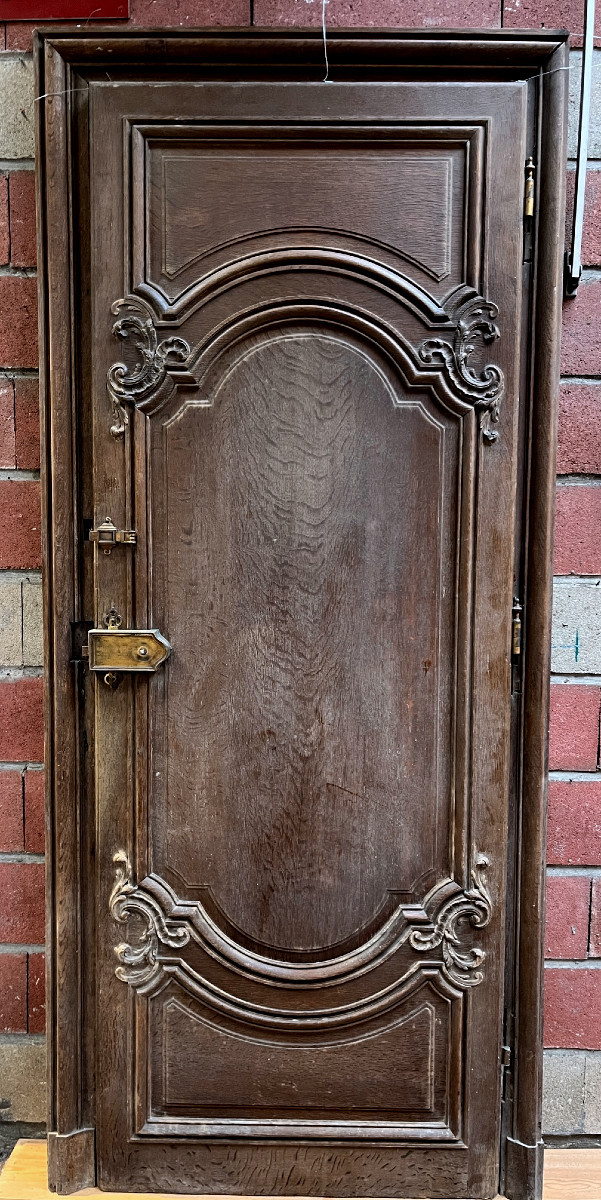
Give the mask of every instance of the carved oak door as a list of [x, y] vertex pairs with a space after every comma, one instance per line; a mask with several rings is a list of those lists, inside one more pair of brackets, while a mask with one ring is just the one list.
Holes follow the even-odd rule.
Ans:
[[100, 1185], [107, 1189], [377, 1196], [484, 1197], [497, 1193], [510, 754], [511, 626], [519, 430], [524, 164], [529, 152], [528, 81], [376, 66], [342, 67], [327, 86], [299, 66], [210, 67], [98, 72], [89, 86], [89, 299], [82, 297], [83, 346], [89, 361], [89, 426], [82, 431], [94, 536], [85, 565], [97, 632], [91, 640], [96, 843], [97, 1153]]

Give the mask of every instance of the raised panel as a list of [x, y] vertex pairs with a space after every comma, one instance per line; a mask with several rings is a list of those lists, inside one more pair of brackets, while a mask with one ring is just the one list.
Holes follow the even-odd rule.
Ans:
[[[361, 237], [369, 227], [371, 238], [395, 250], [418, 265], [435, 280], [443, 279], [451, 267], [453, 157], [448, 151], [437, 158], [417, 151], [375, 154], [372, 146], [364, 154], [340, 151], [328, 146], [321, 155], [303, 149], [287, 155], [262, 147], [259, 153], [244, 152], [244, 147], [226, 156], [207, 147], [194, 153], [166, 151], [162, 159], [163, 183], [163, 259], [165, 275], [171, 280], [209, 252], [228, 244], [232, 247], [254, 234], [313, 230], [323, 235], [355, 234]], [[462, 155], [458, 154], [459, 168], [463, 168]]]
[[458, 543], [460, 420], [425, 393], [408, 393], [376, 354], [345, 334], [298, 328], [294, 331], [265, 334], [238, 350], [200, 394], [154, 418], [153, 549], [155, 615], [174, 647], [162, 700], [156, 706], [151, 816], [153, 870], [175, 881], [180, 896], [209, 895], [219, 920], [247, 941], [281, 957], [309, 951], [329, 958], [341, 947], [366, 938], [390, 910], [391, 899], [420, 899], [434, 882], [451, 874], [449, 826], [453, 763], [456, 548]]
[[479, 127], [422, 129], [384, 127], [377, 138], [363, 139], [356, 129], [341, 125], [334, 131], [289, 128], [266, 137], [264, 129], [181, 127], [160, 138], [155, 131], [139, 129], [134, 140], [142, 169], [134, 184], [133, 211], [142, 218], [134, 241], [138, 278], [174, 300], [201, 277], [260, 248], [311, 247], [350, 249], [421, 279], [438, 296], [466, 278], [478, 282], [474, 273], [479, 255], [475, 227], [465, 235], [464, 214], [469, 205], [475, 216], [481, 203], [483, 136]]
[[[351, 1118], [355, 1120], [444, 1119], [449, 1027], [448, 1004], [432, 993], [402, 1006], [384, 1031], [355, 1030], [352, 1037], [341, 1034], [334, 1040], [319, 1037], [259, 1039], [242, 1026], [228, 1031], [214, 1025], [209, 1013], [191, 1009], [172, 996], [156, 1002], [155, 1021], [163, 1023], [155, 1079], [160, 1093], [153, 1096], [152, 1112], [177, 1112], [178, 1116], [282, 1118]], [[164, 1093], [161, 1097], [161, 1072], [164, 1080]], [[363, 1082], [359, 1093], [357, 1078]]]

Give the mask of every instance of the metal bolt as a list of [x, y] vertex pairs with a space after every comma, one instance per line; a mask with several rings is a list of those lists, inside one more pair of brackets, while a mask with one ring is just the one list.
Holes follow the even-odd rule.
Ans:
[[147, 658], [149, 654], [149, 650], [146, 646], [143, 645], [138, 648], [137, 654], [139, 658]]

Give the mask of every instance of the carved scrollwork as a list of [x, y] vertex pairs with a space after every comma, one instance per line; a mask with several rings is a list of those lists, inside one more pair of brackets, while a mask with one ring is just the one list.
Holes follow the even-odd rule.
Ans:
[[166, 918], [156, 901], [133, 883], [131, 865], [127, 855], [121, 850], [115, 854], [113, 860], [117, 865], [117, 877], [109, 899], [110, 912], [116, 922], [125, 925], [130, 917], [137, 916], [146, 922], [147, 927], [139, 936], [138, 944], [121, 943], [115, 947], [115, 953], [120, 965], [115, 969], [118, 979], [137, 987], [147, 984], [162, 970], [158, 961], [159, 942], [173, 949], [180, 949], [190, 941], [190, 933], [186, 926]]
[[107, 390], [113, 407], [113, 422], [110, 433], [116, 438], [124, 434], [129, 418], [126, 406], [139, 404], [155, 392], [163, 382], [170, 366], [185, 362], [190, 354], [190, 346], [183, 338], [169, 337], [159, 342], [150, 310], [139, 301], [119, 299], [111, 307], [111, 312], [119, 318], [113, 326], [113, 335], [129, 344], [139, 358], [138, 365], [132, 368], [119, 361], [113, 364], [107, 374]]
[[490, 922], [492, 911], [492, 904], [485, 877], [485, 869], [490, 863], [485, 855], [478, 854], [472, 872], [472, 885], [470, 889], [458, 893], [445, 902], [436, 914], [430, 929], [416, 929], [411, 932], [409, 942], [414, 950], [421, 953], [441, 947], [445, 972], [451, 982], [463, 990], [481, 984], [483, 974], [480, 968], [485, 958], [485, 952], [477, 947], [462, 949], [460, 923], [468, 921], [474, 928], [482, 928]]
[[498, 422], [500, 407], [504, 391], [504, 377], [500, 367], [488, 363], [479, 374], [470, 364], [470, 358], [476, 348], [474, 338], [479, 336], [484, 344], [488, 345], [500, 337], [500, 332], [495, 320], [498, 315], [497, 306], [477, 296], [470, 299], [457, 313], [457, 323], [452, 347], [443, 337], [427, 338], [418, 346], [418, 355], [425, 364], [443, 364], [448, 375], [459, 392], [469, 398], [480, 413], [480, 426], [484, 440], [490, 443], [497, 441], [500, 434], [492, 426]]
[[[329, 977], [341, 983], [365, 973], [407, 945], [424, 959], [424, 963], [405, 961], [395, 985], [380, 996], [335, 1009], [296, 1014], [299, 1027], [317, 1022], [344, 1023], [346, 1010], [359, 1017], [365, 1008], [391, 1006], [399, 989], [406, 990], [423, 969], [431, 974], [433, 969], [455, 989], [464, 990], [478, 985], [483, 977], [484, 950], [476, 947], [464, 948], [462, 923], [468, 922], [477, 929], [488, 925], [493, 909], [484, 874], [489, 861], [483, 854], [476, 857], [469, 890], [463, 890], [454, 880], [444, 879], [427, 896], [423, 905], [400, 906], [395, 915], [358, 950], [313, 966], [266, 959], [233, 943], [207, 915], [201, 902], [180, 900], [164, 881], [154, 874], [135, 885], [128, 856], [122, 850], [114, 855], [118, 876], [109, 899], [110, 914], [122, 926], [132, 917], [139, 917], [146, 925], [133, 945], [128, 942], [115, 946], [117, 978], [146, 993], [153, 991], [165, 971], [173, 972], [185, 988], [213, 1006], [237, 1012], [245, 1005], [235, 994], [215, 993], [210, 984], [197, 975], [182, 956], [168, 952], [178, 951], [193, 942], [231, 970], [264, 984], [321, 988]], [[273, 1026], [286, 1023], [290, 1014], [266, 1008]], [[441, 947], [442, 961], [430, 953]]]

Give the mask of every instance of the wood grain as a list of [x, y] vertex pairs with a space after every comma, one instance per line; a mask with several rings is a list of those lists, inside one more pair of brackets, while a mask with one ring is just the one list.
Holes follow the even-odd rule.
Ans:
[[[189, 888], [206, 887], [234, 927], [275, 952], [329, 949], [370, 926], [392, 891], [410, 894], [422, 876], [441, 878], [448, 870], [440, 761], [448, 779], [453, 708], [440, 696], [440, 679], [450, 679], [454, 613], [452, 563], [442, 570], [441, 539], [457, 540], [457, 495], [446, 490], [443, 459], [444, 417], [387, 384], [365, 352], [318, 331], [303, 336], [301, 330], [237, 351], [237, 366], [226, 364], [209, 408], [190, 405], [169, 420], [165, 433], [165, 495], [156, 490], [153, 547], [159, 566], [165, 552], [166, 598], [155, 588], [155, 603], [175, 645], [167, 709], [157, 709], [157, 722], [167, 726], [168, 754], [165, 790], [157, 788], [152, 805], [154, 870], [178, 872]], [[423, 465], [418, 477], [411, 468], [417, 454]], [[440, 722], [437, 742], [428, 733]]]

